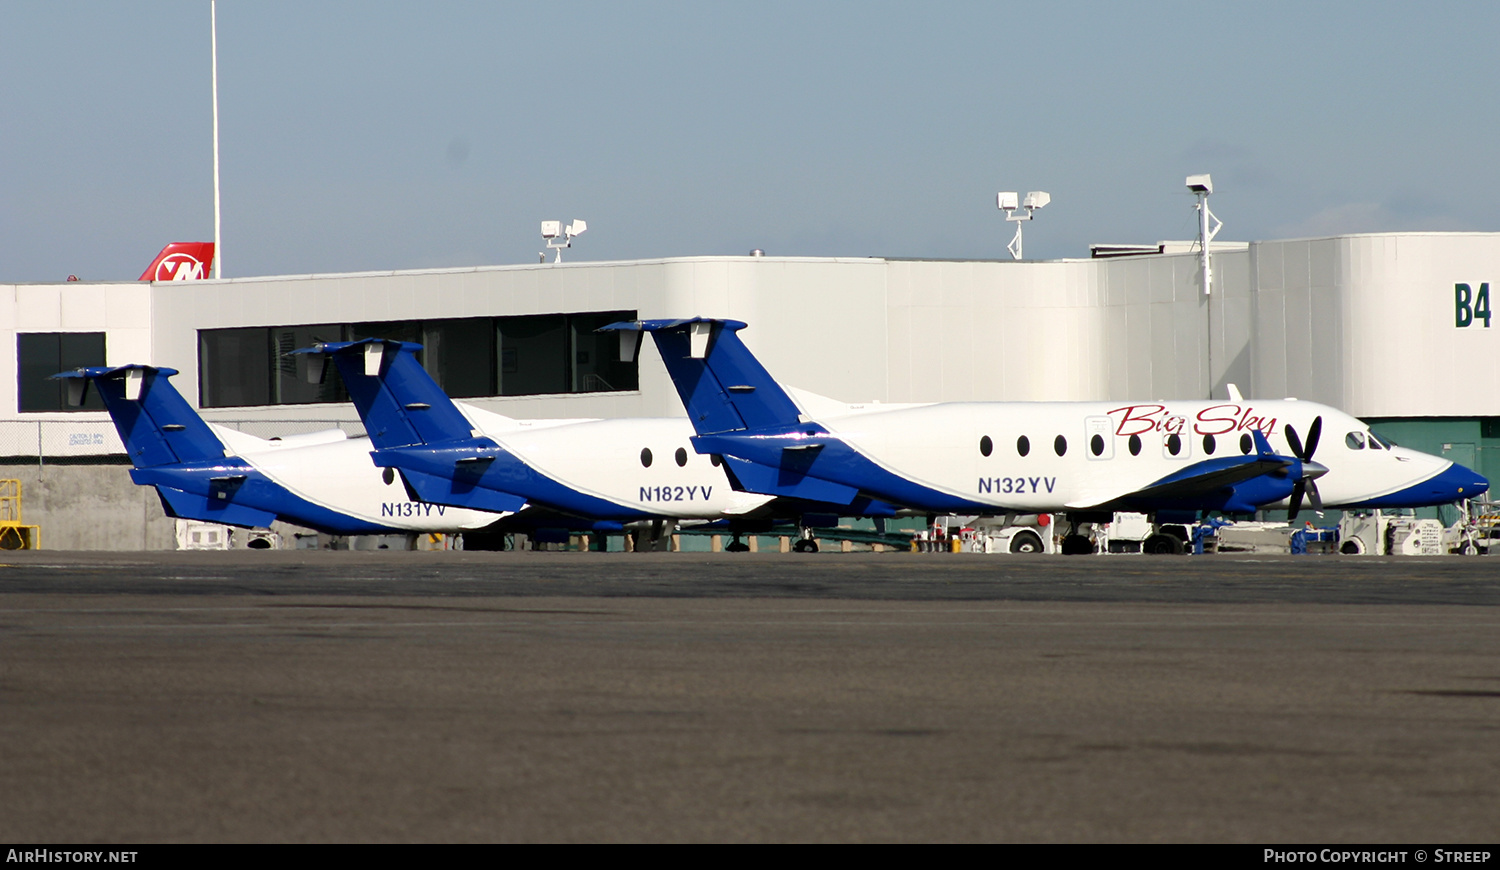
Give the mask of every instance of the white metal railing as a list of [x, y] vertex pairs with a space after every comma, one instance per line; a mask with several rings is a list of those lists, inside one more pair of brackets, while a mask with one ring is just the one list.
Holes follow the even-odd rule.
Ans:
[[[0, 421], [0, 455], [13, 461], [34, 459], [40, 462], [55, 458], [79, 459], [90, 458], [125, 457], [126, 450], [112, 422], [107, 421], [69, 420], [46, 420], [42, 421]], [[297, 419], [293, 420], [255, 419], [251, 420], [212, 420], [213, 424], [263, 438], [316, 432], [335, 428], [343, 430], [351, 437], [364, 436], [365, 430], [360, 421]]]

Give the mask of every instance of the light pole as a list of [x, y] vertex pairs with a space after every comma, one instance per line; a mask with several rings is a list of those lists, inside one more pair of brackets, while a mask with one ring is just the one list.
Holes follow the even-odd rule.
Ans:
[[1206, 330], [1207, 398], [1212, 398], [1214, 379], [1212, 359], [1212, 323], [1211, 286], [1212, 278], [1210, 244], [1222, 227], [1222, 222], [1210, 211], [1207, 200], [1213, 191], [1211, 176], [1207, 173], [1188, 176], [1185, 181], [1187, 188], [1197, 196], [1196, 207], [1199, 213], [1199, 237], [1202, 284], [1205, 301]]
[[1190, 191], [1196, 194], [1200, 228], [1199, 239], [1200, 246], [1203, 292], [1206, 296], [1211, 294], [1211, 274], [1210, 244], [1222, 227], [1222, 222], [1209, 210], [1207, 200], [1213, 191], [1211, 176], [1206, 174], [1188, 176], [1185, 183]]

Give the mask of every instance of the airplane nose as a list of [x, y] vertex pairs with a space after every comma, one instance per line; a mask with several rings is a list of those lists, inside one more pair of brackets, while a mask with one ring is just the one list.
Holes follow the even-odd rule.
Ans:
[[1483, 476], [1464, 466], [1454, 463], [1441, 473], [1423, 483], [1411, 488], [1413, 490], [1428, 490], [1432, 496], [1452, 501], [1474, 498], [1489, 490], [1489, 481]]
[[1477, 497], [1489, 489], [1489, 481], [1477, 472], [1455, 463], [1450, 463], [1443, 471], [1425, 480], [1389, 494], [1355, 503], [1347, 503], [1346, 506], [1393, 508], [1435, 506]]
[[1483, 476], [1471, 470], [1455, 464], [1454, 468], [1461, 469], [1468, 474], [1472, 476], [1472, 481], [1463, 493], [1463, 498], [1473, 498], [1486, 492], [1490, 486], [1489, 481]]

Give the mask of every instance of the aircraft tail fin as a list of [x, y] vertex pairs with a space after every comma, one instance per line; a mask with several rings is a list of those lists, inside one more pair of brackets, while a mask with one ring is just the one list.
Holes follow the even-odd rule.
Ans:
[[71, 405], [81, 405], [86, 392], [91, 386], [99, 392], [135, 467], [146, 468], [204, 460], [224, 459], [226, 453], [224, 444], [168, 380], [177, 370], [143, 365], [127, 365], [116, 367], [91, 367], [58, 374], [53, 377], [67, 381], [68, 400]]
[[421, 345], [380, 339], [365, 339], [353, 342], [324, 343], [292, 352], [307, 360], [307, 374], [310, 380], [320, 377], [324, 367], [320, 355], [332, 358], [375, 447], [384, 448], [420, 445], [473, 437], [473, 426], [419, 363], [415, 355]]
[[214, 242], [176, 242], [165, 246], [137, 280], [160, 282], [194, 280], [208, 278], [215, 253]]
[[702, 318], [679, 320], [651, 320], [614, 323], [600, 330], [620, 332], [622, 356], [633, 355], [643, 331], [651, 334], [697, 432], [702, 435], [793, 425], [803, 421], [796, 403], [747, 348], [736, 333], [747, 325], [739, 321]]

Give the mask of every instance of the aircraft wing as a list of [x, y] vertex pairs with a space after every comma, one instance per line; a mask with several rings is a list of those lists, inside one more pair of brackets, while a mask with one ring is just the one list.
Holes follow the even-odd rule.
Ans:
[[[1288, 490], [1300, 475], [1296, 460], [1267, 452], [1205, 460], [1190, 465], [1143, 487], [1120, 491], [1102, 491], [1091, 493], [1068, 504], [1068, 508], [1085, 509], [1121, 508], [1132, 509], [1168, 506], [1175, 502], [1189, 502], [1209, 504], [1221, 499], [1224, 510], [1249, 512], [1268, 500], [1260, 490], [1269, 487]], [[1240, 493], [1241, 488], [1254, 491]]]

